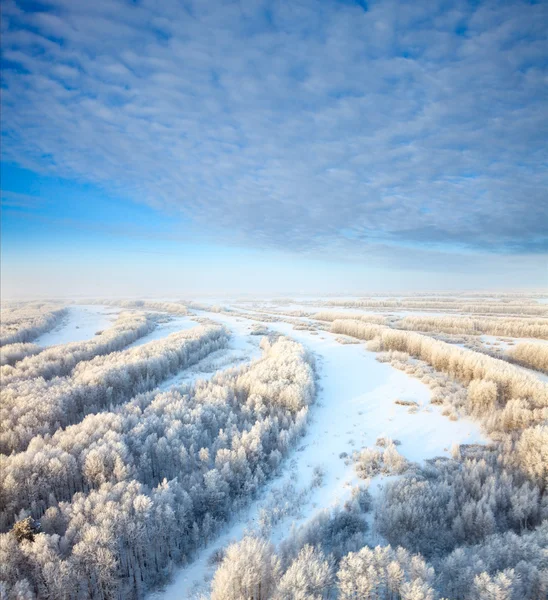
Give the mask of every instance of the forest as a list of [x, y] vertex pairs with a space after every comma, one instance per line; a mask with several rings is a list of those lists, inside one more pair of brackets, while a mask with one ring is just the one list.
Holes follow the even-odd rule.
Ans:
[[[7, 303], [2, 305], [0, 441], [0, 599], [4, 600], [58, 599], [349, 600], [542, 600], [548, 596], [548, 311], [540, 296], [477, 294], [328, 298], [118, 300], [106, 299]], [[73, 339], [83, 311], [99, 325], [89, 339]], [[62, 343], [49, 345], [48, 332], [55, 332]]]

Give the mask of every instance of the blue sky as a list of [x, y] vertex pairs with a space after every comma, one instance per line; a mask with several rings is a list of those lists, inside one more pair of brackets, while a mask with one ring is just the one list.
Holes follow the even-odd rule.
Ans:
[[511, 2], [299, 0], [294, 2], [144, 0], [44, 0], [39, 2], [2, 0], [2, 295], [77, 294], [166, 295], [249, 292], [274, 293], [543, 286], [547, 285], [548, 177], [548, 55], [546, 2]]

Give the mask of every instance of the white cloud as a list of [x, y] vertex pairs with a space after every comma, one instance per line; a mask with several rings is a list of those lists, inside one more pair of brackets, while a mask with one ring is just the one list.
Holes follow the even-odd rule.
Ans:
[[299, 2], [152, 2], [48, 0], [42, 13], [26, 13], [12, 0], [5, 0], [3, 11], [4, 92], [3, 111], [4, 157], [28, 167], [99, 184], [163, 210], [181, 211], [196, 223], [246, 243], [310, 252], [325, 251], [378, 254], [390, 260], [392, 246], [446, 249], [465, 248], [509, 253], [545, 251], [548, 216], [547, 134], [546, 4], [486, 2], [474, 8], [464, 2], [372, 2], [366, 11], [357, 4], [303, 0]]

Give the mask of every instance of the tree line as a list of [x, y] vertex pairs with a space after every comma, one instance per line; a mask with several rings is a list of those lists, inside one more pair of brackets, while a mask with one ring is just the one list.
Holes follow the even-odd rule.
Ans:
[[43, 377], [46, 381], [57, 376], [63, 376], [69, 374], [79, 361], [87, 361], [96, 356], [108, 354], [121, 349], [151, 332], [156, 326], [156, 320], [153, 316], [140, 312], [121, 312], [111, 327], [97, 333], [93, 339], [87, 341], [64, 344], [42, 349], [38, 355], [26, 357], [14, 366], [5, 366], [0, 370], [3, 386], [19, 380]]
[[199, 326], [190, 330], [175, 333], [161, 340], [147, 343], [138, 347], [116, 352], [79, 362], [69, 376], [55, 377], [47, 380], [42, 376], [34, 379], [15, 381], [2, 388], [0, 412], [0, 453], [7, 454], [24, 450], [36, 435], [52, 435], [57, 429], [77, 422], [90, 413], [97, 412], [127, 401], [136, 394], [156, 387], [159, 382], [183, 368], [192, 365], [213, 351], [226, 346], [228, 338], [227, 330], [218, 326]]
[[0, 346], [5, 346], [15, 344], [30, 342], [38, 337], [54, 328], [67, 315], [68, 311], [66, 307], [44, 303], [25, 303], [21, 305], [9, 306], [3, 306], [1, 310], [0, 335]]
[[3, 530], [30, 517], [41, 525], [31, 539], [19, 539], [11, 531], [0, 535], [3, 592], [8, 600], [24, 597], [67, 599], [90, 598], [142, 598], [147, 590], [168, 578], [174, 565], [189, 559], [233, 513], [246, 504], [277, 469], [306, 424], [308, 406], [315, 396], [313, 361], [302, 346], [283, 337], [273, 341], [263, 340], [263, 357], [248, 366], [215, 374], [212, 379], [166, 392], [147, 392], [111, 411], [90, 415], [79, 423], [44, 438], [35, 438], [25, 453], [4, 458], [3, 469], [7, 476], [2, 484]]

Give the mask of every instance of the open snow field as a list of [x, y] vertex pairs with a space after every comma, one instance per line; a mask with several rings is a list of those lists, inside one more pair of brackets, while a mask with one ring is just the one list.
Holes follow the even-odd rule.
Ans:
[[100, 331], [110, 326], [116, 318], [121, 309], [116, 307], [96, 305], [71, 305], [68, 309], [69, 313], [57, 327], [37, 338], [34, 343], [44, 347], [74, 342], [90, 340]]

